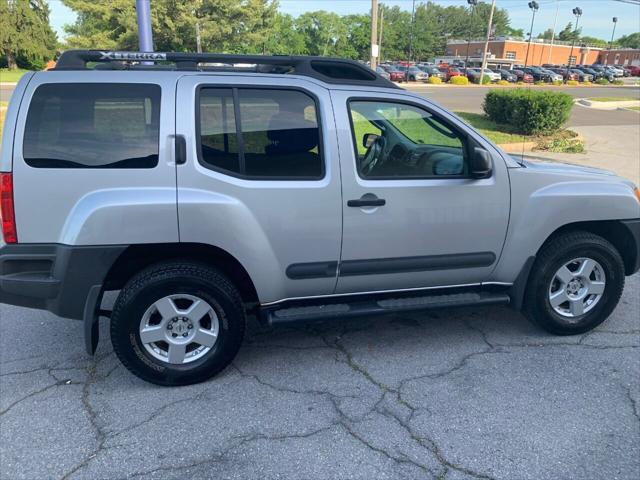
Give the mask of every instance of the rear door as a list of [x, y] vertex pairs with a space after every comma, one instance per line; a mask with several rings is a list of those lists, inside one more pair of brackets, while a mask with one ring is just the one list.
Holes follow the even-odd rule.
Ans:
[[176, 192], [176, 175], [171, 146], [174, 129], [174, 95], [175, 75], [158, 72], [116, 72], [102, 71], [78, 72], [51, 71], [36, 74], [28, 84], [17, 121], [13, 153], [13, 175], [18, 242], [23, 243], [58, 243], [74, 245], [99, 245], [168, 242], [177, 241]]
[[309, 81], [287, 77], [286, 87], [282, 86], [282, 77], [195, 74], [181, 77], [177, 85], [177, 116], [176, 133], [185, 145], [184, 163], [178, 166], [178, 204], [181, 241], [213, 246], [233, 256], [249, 273], [262, 304], [294, 297], [331, 294], [335, 289], [341, 237], [342, 213], [337, 141], [330, 98], [327, 90]]

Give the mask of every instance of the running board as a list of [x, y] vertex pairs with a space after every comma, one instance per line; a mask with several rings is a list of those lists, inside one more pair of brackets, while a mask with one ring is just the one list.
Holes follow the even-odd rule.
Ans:
[[509, 295], [505, 293], [481, 292], [465, 292], [461, 293], [439, 294], [394, 298], [374, 299], [370, 297], [366, 299], [351, 298], [350, 302], [320, 304], [309, 306], [294, 306], [287, 308], [263, 308], [260, 313], [267, 325], [301, 321], [312, 321], [324, 319], [386, 314], [398, 312], [417, 311], [451, 307], [502, 304], [507, 304], [511, 301]]

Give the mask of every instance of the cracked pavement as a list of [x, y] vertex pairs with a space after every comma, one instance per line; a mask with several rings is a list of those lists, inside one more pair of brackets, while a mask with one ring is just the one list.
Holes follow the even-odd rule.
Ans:
[[97, 355], [92, 359], [83, 352], [82, 324], [39, 311], [0, 305], [0, 479], [105, 479], [134, 478], [249, 479], [298, 478], [329, 479], [635, 479], [640, 478], [640, 274], [628, 279], [622, 301], [610, 319], [592, 333], [573, 337], [553, 337], [533, 326], [518, 313], [502, 307], [457, 309], [263, 329], [251, 318], [245, 343], [232, 366], [207, 383], [179, 388], [158, 387], [139, 380], [121, 366], [112, 351], [105, 321]]

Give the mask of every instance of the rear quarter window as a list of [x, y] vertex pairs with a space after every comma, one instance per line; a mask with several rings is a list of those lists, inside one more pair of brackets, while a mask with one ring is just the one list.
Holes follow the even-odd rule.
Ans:
[[26, 163], [34, 168], [153, 168], [158, 164], [161, 89], [159, 85], [145, 84], [62, 83], [41, 85], [36, 90], [29, 105], [23, 144], [23, 156]]

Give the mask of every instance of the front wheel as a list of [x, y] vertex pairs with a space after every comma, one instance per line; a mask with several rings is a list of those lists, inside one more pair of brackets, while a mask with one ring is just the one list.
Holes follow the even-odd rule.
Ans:
[[613, 245], [602, 237], [586, 232], [571, 232], [557, 237], [546, 244], [539, 253], [528, 282], [525, 297], [524, 311], [528, 318], [549, 332], [560, 335], [580, 334], [595, 328], [607, 319], [617, 305], [624, 287], [624, 265], [620, 255]]
[[153, 266], [134, 277], [122, 290], [115, 303], [111, 319], [111, 338], [115, 353], [126, 368], [142, 379], [160, 385], [186, 385], [204, 381], [221, 371], [232, 361], [240, 347], [245, 327], [245, 314], [240, 296], [232, 284], [218, 271], [205, 265], [187, 262], [171, 262]]

